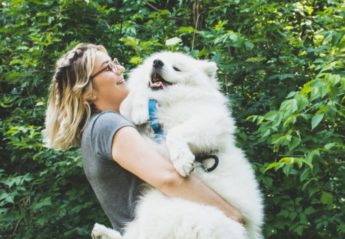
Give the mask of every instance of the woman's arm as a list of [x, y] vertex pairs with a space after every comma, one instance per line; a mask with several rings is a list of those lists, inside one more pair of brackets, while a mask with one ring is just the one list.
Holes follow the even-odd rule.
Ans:
[[175, 169], [172, 163], [160, 156], [142, 137], [134, 127], [123, 127], [115, 134], [112, 145], [112, 154], [113, 160], [127, 170], [136, 175], [144, 181], [156, 188], [163, 193], [169, 196], [179, 197], [199, 203], [215, 206], [220, 209], [229, 217], [241, 223], [244, 223], [244, 219], [237, 210], [228, 203], [219, 195], [200, 180], [193, 176], [185, 178], [180, 176]]

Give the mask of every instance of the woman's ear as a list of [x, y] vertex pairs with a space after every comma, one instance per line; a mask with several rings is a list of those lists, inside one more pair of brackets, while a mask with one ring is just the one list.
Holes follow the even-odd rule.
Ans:
[[94, 102], [97, 98], [97, 96], [92, 92], [88, 92], [84, 94], [83, 99], [86, 101], [90, 102]]

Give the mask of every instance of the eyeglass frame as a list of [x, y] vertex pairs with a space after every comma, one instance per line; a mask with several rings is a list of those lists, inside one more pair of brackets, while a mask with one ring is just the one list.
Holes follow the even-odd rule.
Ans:
[[[92, 79], [93, 79], [100, 74], [106, 70], [109, 66], [109, 64], [111, 68], [113, 66], [114, 68], [111, 69], [115, 69], [110, 71], [113, 71], [111, 72], [117, 73], [119, 70], [118, 66], [122, 66], [121, 65], [118, 60], [117, 58], [113, 58], [110, 62], [108, 62], [106, 66], [94, 74], [89, 77]], [[113, 64], [113, 65], [110, 64], [114, 63]]]

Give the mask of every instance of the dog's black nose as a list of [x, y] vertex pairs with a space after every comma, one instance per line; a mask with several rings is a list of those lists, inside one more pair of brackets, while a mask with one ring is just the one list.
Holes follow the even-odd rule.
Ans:
[[156, 58], [153, 62], [153, 67], [157, 69], [159, 68], [163, 68], [162, 67], [164, 64], [161, 60], [157, 59]]

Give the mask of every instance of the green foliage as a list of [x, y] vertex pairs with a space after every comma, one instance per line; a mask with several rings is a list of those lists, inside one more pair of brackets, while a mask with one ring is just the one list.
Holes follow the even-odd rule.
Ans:
[[[307, 62], [310, 75], [302, 85], [289, 93], [279, 106], [263, 115], [253, 115], [247, 118], [254, 121], [260, 126], [256, 132], [257, 136], [261, 143], [268, 145], [271, 149], [275, 160], [271, 162], [267, 161], [261, 166], [264, 172], [273, 178], [280, 170], [285, 174], [275, 178], [279, 183], [271, 185], [280, 188], [271, 194], [272, 198], [270, 208], [277, 212], [275, 220], [269, 226], [273, 235], [277, 230], [287, 228], [295, 235], [322, 238], [340, 238], [344, 236], [344, 215], [345, 207], [344, 202], [345, 156], [345, 129], [344, 125], [345, 115], [345, 73], [344, 69], [345, 47], [345, 28], [336, 22], [328, 18], [327, 26], [323, 25], [321, 29], [314, 30], [312, 38], [313, 42], [304, 50], [305, 54], [311, 54]], [[336, 19], [341, 11], [333, 8], [327, 10], [333, 12]], [[342, 16], [344, 16], [344, 5], [342, 9]]]
[[209, 0], [201, 1], [144, 1], [84, 1], [54, 0], [43, 1], [5, 0], [0, 3], [0, 139], [0, 234], [8, 238], [87, 238], [95, 221], [107, 224], [107, 220], [85, 178], [78, 149], [73, 149], [67, 152], [59, 152], [43, 148], [41, 140], [48, 88], [56, 59], [73, 46], [80, 42], [91, 42], [105, 45], [110, 55], [115, 56], [130, 69], [141, 62], [147, 55], [160, 50], [184, 51], [195, 57], [211, 59], [218, 63], [220, 80], [223, 92], [232, 99], [233, 114], [238, 122], [238, 143], [246, 152], [254, 167], [265, 197], [266, 222], [264, 232], [266, 238], [345, 238], [345, 197], [344, 130], [345, 73], [344, 60], [345, 50], [344, 3], [339, 0], [315, 1], [311, 0], [293, 1], [253, 0], [247, 1]]

